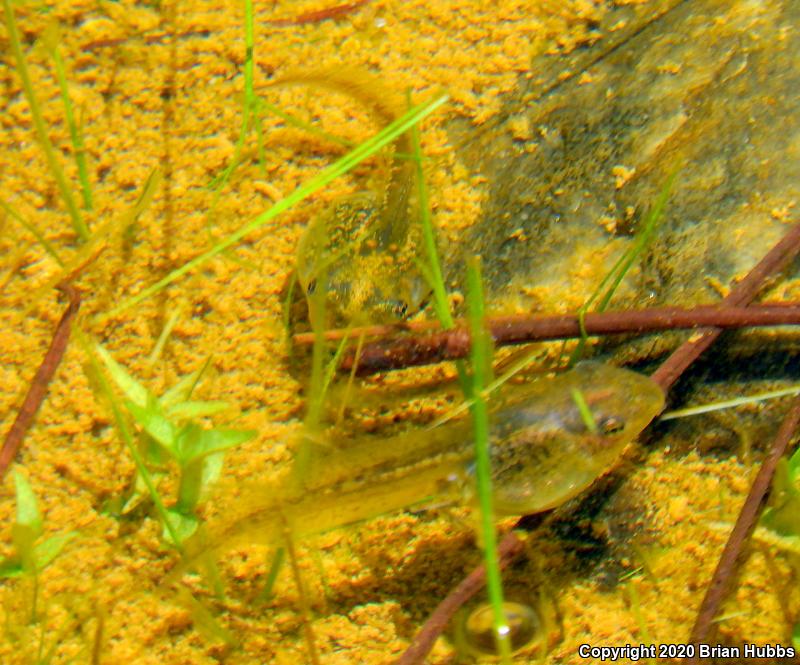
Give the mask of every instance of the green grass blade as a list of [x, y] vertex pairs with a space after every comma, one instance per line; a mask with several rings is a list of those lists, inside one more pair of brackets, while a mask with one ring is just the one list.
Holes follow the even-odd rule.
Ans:
[[274, 586], [276, 582], [285, 558], [285, 548], [281, 547], [275, 551], [271, 565], [270, 565], [262, 591], [259, 593], [258, 600], [263, 603], [267, 602], [272, 598]]
[[589, 432], [594, 435], [598, 435], [598, 428], [596, 422], [586, 399], [582, 392], [577, 388], [572, 388], [571, 395], [580, 415], [582, 421]]
[[242, 99], [242, 121], [232, 160], [220, 175], [214, 177], [209, 185], [216, 193], [207, 216], [207, 223], [211, 218], [216, 208], [222, 191], [239, 164], [247, 135], [252, 123], [254, 123], [258, 134], [259, 146], [259, 153], [263, 152], [262, 146], [263, 142], [261, 128], [261, 120], [257, 113], [259, 106], [258, 99], [254, 91], [254, 21], [252, 0], [244, 0], [243, 6], [245, 19], [244, 93]]
[[768, 400], [788, 396], [800, 394], [800, 384], [783, 389], [775, 390], [737, 398], [669, 411], [659, 416], [659, 421], [662, 421], [698, 415], [739, 406], [758, 403]]
[[96, 343], [95, 348], [96, 354], [101, 358], [113, 380], [127, 398], [138, 407], [145, 408], [150, 400], [155, 399], [144, 386], [133, 378], [122, 365], [118, 363], [102, 345]]
[[152, 350], [147, 359], [148, 364], [153, 365], [161, 355], [166, 344], [174, 328], [183, 314], [183, 307], [180, 305], [173, 310], [165, 323], [159, 336]]
[[75, 202], [65, 176], [58, 161], [53, 147], [47, 132], [47, 128], [38, 103], [22, 49], [14, 11], [11, 5], [11, 0], [2, 0], [10, 45], [17, 67], [17, 72], [21, 80], [24, 92], [30, 108], [36, 134], [44, 153], [50, 169], [72, 221], [73, 228], [78, 236], [83, 241], [88, 240], [90, 233]]
[[81, 190], [85, 209], [89, 211], [93, 210], [93, 196], [88, 174], [85, 145], [83, 138], [83, 123], [76, 123], [71, 100], [69, 94], [66, 67], [58, 47], [58, 32], [56, 24], [52, 24], [45, 32], [43, 39], [45, 46], [53, 61], [71, 140], [78, 173], [81, 186]]
[[[434, 307], [437, 318], [444, 329], [452, 329], [454, 324], [438, 252], [430, 207], [428, 191], [423, 169], [424, 157], [421, 147], [419, 124], [415, 123], [411, 129], [411, 137], [412, 157], [415, 162], [419, 215], [427, 263], [425, 267], [419, 262], [422, 274], [429, 284], [434, 294]], [[459, 360], [456, 365], [460, 386], [467, 400], [471, 399], [471, 385], [468, 379], [464, 362]]]
[[[320, 428], [326, 391], [324, 362], [327, 346], [324, 336], [326, 315], [327, 270], [323, 269], [322, 273], [317, 276], [317, 284], [309, 300], [309, 317], [314, 335], [314, 342], [312, 348], [312, 361], [309, 394], [299, 447], [293, 462], [291, 481], [296, 489], [302, 487], [311, 461], [313, 442]], [[326, 243], [324, 236], [321, 242]]]
[[11, 217], [17, 221], [36, 238], [38, 242], [42, 245], [45, 250], [58, 264], [62, 268], [66, 267], [64, 263], [53, 246], [38, 229], [33, 224], [29, 222], [14, 208], [6, 202], [0, 199], [0, 207]]
[[661, 218], [679, 169], [675, 169], [668, 177], [666, 182], [660, 191], [653, 205], [648, 211], [645, 217], [641, 232], [637, 234], [635, 243], [631, 249], [623, 255], [616, 272], [612, 270], [608, 275], [613, 275], [613, 280], [600, 301], [596, 311], [601, 312], [605, 310], [619, 285], [627, 272], [651, 240]]
[[581, 339], [571, 355], [568, 362], [570, 366], [582, 358], [588, 338], [584, 323], [585, 316], [594, 302], [599, 298], [599, 302], [594, 311], [603, 312], [607, 307], [611, 299], [630, 268], [652, 239], [662, 215], [679, 170], [675, 168], [668, 177], [664, 185], [647, 213], [633, 244], [616, 262], [578, 312], [579, 323], [581, 331]]
[[434, 295], [434, 306], [437, 317], [444, 328], [449, 329], [453, 328], [454, 322], [450, 311], [445, 284], [437, 247], [430, 208], [428, 189], [424, 176], [422, 151], [418, 124], [414, 124], [411, 129], [411, 135], [417, 179], [420, 223], [422, 229], [423, 243], [428, 263], [426, 272]]
[[148, 298], [187, 273], [240, 241], [246, 236], [350, 170], [388, 144], [398, 136], [444, 103], [448, 98], [446, 94], [442, 94], [429, 101], [415, 107], [372, 137], [298, 188], [293, 193], [277, 202], [270, 208], [244, 225], [207, 251], [200, 254], [135, 296], [125, 301], [109, 312], [106, 316], [115, 316]]
[[509, 636], [510, 630], [503, 608], [503, 595], [493, 511], [488, 407], [482, 391], [490, 380], [489, 370], [491, 353], [488, 334], [485, 327], [482, 282], [478, 257], [472, 257], [468, 263], [467, 284], [467, 301], [471, 340], [472, 393], [474, 400], [472, 412], [475, 442], [475, 456], [476, 482], [480, 508], [488, 597], [493, 610], [493, 626], [497, 649], [503, 663], [510, 663], [511, 649]]

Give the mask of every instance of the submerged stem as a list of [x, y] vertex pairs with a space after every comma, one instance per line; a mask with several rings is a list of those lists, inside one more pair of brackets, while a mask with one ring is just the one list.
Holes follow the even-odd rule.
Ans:
[[479, 258], [475, 255], [468, 263], [467, 281], [468, 285], [467, 303], [469, 314], [471, 339], [472, 393], [474, 401], [471, 409], [474, 427], [476, 480], [481, 516], [481, 523], [487, 579], [487, 591], [493, 611], [493, 628], [497, 649], [503, 663], [510, 663], [511, 652], [510, 629], [503, 607], [503, 594], [494, 518], [492, 495], [491, 466], [489, 447], [489, 423], [488, 408], [483, 391], [490, 378], [490, 349], [489, 338], [485, 327], [483, 297]]

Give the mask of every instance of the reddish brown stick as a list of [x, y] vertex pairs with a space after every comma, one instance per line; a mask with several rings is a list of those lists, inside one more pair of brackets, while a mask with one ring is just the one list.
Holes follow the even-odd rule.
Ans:
[[[754, 529], [762, 511], [779, 459], [785, 454], [788, 444], [794, 435], [800, 421], [800, 397], [796, 397], [783, 421], [766, 457], [763, 462], [753, 483], [717, 564], [714, 574], [701, 604], [689, 641], [695, 645], [709, 642], [712, 624], [730, 587], [736, 571], [744, 560], [743, 544], [747, 542]], [[699, 657], [688, 658], [688, 663], [699, 663]]]
[[291, 18], [272, 19], [265, 22], [271, 26], [283, 27], [313, 23], [317, 23], [326, 20], [343, 16], [349, 14], [363, 6], [368, 4], [373, 0], [357, 0], [353, 2], [342, 4], [319, 10], [303, 13]]
[[[745, 327], [750, 320], [757, 322], [760, 317], [775, 317], [777, 322], [783, 315], [776, 310], [789, 308], [800, 307], [800, 302], [764, 302], [750, 307], [725, 307], [721, 304], [699, 305], [692, 308], [660, 307], [586, 314], [587, 327], [601, 334], [660, 331], [666, 329], [715, 325], [718, 320], [721, 326], [734, 327]], [[551, 315], [534, 315], [523, 314], [499, 317], [487, 317], [487, 324], [502, 341], [502, 336], [507, 336], [513, 342], [539, 341], [552, 338], [548, 335], [560, 335], [556, 338], [572, 336], [579, 330], [577, 314]], [[325, 330], [324, 340], [336, 342], [343, 339], [370, 338], [374, 341], [392, 342], [396, 336], [405, 333], [425, 334], [458, 333], [469, 326], [465, 319], [455, 319], [453, 330], [443, 332], [440, 323], [430, 320], [404, 322]], [[291, 341], [298, 346], [313, 345], [315, 337], [313, 332], [295, 334]]]
[[25, 398], [0, 450], [0, 482], [19, 450], [26, 434], [33, 422], [36, 414], [46, 395], [49, 384], [59, 365], [67, 346], [71, 329], [71, 324], [78, 312], [81, 300], [80, 291], [71, 285], [66, 284], [58, 287], [68, 296], [69, 302], [55, 330], [49, 348], [32, 380]]
[[[730, 293], [723, 301], [723, 305], [733, 307], [744, 306], [751, 302], [763, 287], [767, 278], [784, 270], [800, 250], [800, 224], [794, 224], [787, 233], [762, 259]], [[721, 328], [715, 327], [707, 330], [684, 343], [656, 370], [652, 377], [667, 392], [682, 373], [693, 362], [715, 341], [721, 332]]]
[[[690, 309], [670, 307], [586, 314], [584, 321], [588, 335], [603, 335], [629, 333], [637, 334], [676, 329], [704, 328], [711, 325], [723, 329], [791, 324], [800, 324], [800, 303], [781, 303], [748, 307], [700, 306]], [[358, 374], [363, 375], [388, 370], [427, 364], [466, 357], [470, 347], [469, 333], [460, 320], [455, 330], [400, 336], [363, 345], [358, 356]], [[535, 317], [525, 316], [496, 317], [486, 321], [496, 347], [557, 339], [581, 337], [579, 318], [573, 314]], [[345, 355], [340, 366], [342, 371], [350, 371], [356, 355], [351, 351]], [[416, 333], [431, 328], [430, 321], [420, 324], [409, 324], [407, 328]], [[348, 337], [357, 338], [369, 330], [350, 329]], [[308, 335], [295, 336], [295, 343], [308, 344]], [[341, 331], [329, 331], [335, 334], [334, 339]]]
[[[796, 224], [784, 237], [737, 286], [724, 301], [733, 305], [745, 304], [754, 298], [770, 274], [783, 270], [800, 250], [800, 224]], [[416, 665], [421, 663], [448, 622], [459, 608], [481, 589], [475, 584], [465, 593], [459, 584], [438, 606], [431, 617], [416, 635], [409, 650], [414, 649], [413, 656], [402, 655], [397, 665]], [[698, 352], [693, 339], [681, 345], [656, 371], [652, 376], [666, 391], [689, 365], [716, 339], [718, 333]], [[714, 594], [722, 598], [727, 587], [726, 579], [731, 576], [735, 566], [723, 569], [722, 582], [716, 582]], [[508, 547], [510, 552], [517, 552], [512, 556], [508, 554], [507, 566], [523, 549], [515, 550], [507, 539], [518, 540], [512, 532], [502, 540], [500, 547]], [[757, 492], [750, 492], [742, 511], [751, 503], [761, 504]], [[738, 540], [739, 549], [746, 539], [746, 531], [743, 536], [730, 537], [729, 542]], [[764, 492], [770, 486], [768, 482]]]

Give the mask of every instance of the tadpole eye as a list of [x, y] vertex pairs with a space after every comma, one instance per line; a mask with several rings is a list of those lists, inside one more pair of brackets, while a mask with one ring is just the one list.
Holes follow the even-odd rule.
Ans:
[[625, 426], [624, 420], [616, 416], [608, 416], [598, 423], [599, 429], [602, 434], [606, 436], [609, 435], [613, 435], [619, 433], [624, 430]]

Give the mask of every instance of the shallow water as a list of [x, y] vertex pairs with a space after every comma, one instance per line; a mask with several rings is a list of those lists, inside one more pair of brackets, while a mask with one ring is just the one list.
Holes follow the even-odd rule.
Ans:
[[[493, 311], [571, 311], [578, 307], [625, 248], [635, 225], [674, 167], [682, 165], [661, 229], [640, 268], [628, 275], [616, 304], [713, 302], [789, 228], [797, 196], [796, 34], [798, 2], [686, 2], [635, 3], [523, 2], [368, 3], [332, 19], [293, 26], [268, 23], [326, 7], [322, 2], [280, 3], [256, 7], [254, 85], [267, 101], [352, 142], [367, 139], [379, 126], [358, 101], [328, 90], [263, 87], [272, 78], [300, 68], [363, 67], [379, 73], [387, 88], [418, 101], [445, 87], [452, 100], [421, 128], [426, 175], [450, 288], [460, 288], [464, 249], [481, 252]], [[238, 4], [147, 5], [62, 3], [51, 8], [15, 7], [25, 54], [51, 140], [80, 209], [80, 187], [52, 62], [36, 41], [57, 18], [72, 102], [83, 125], [95, 208], [84, 215], [97, 244], [82, 251], [33, 131], [31, 114], [8, 48], [0, 68], [0, 199], [46, 236], [67, 268], [63, 269], [7, 210], [0, 217], [1, 412], [8, 427], [63, 311], [52, 285], [74, 267], [84, 300], [79, 324], [156, 394], [212, 359], [196, 398], [229, 401], [234, 407], [213, 422], [258, 430], [257, 439], [227, 452], [219, 486], [202, 508], [203, 516], [217, 521], [243, 504], [241, 491], [279, 478], [300, 431], [304, 402], [300, 382], [287, 371], [282, 290], [295, 263], [298, 241], [309, 222], [347, 195], [386, 188], [390, 160], [374, 158], [155, 295], [109, 319], [103, 314], [192, 258], [315, 175], [346, 149], [268, 114], [263, 118], [264, 162], [259, 161], [255, 133], [248, 134], [243, 161], [217, 200], [207, 184], [232, 160], [240, 121], [244, 60], [242, 9]], [[39, 592], [52, 663], [90, 662], [96, 644], [100, 662], [165, 663], [298, 663], [306, 659], [297, 592], [285, 571], [268, 603], [258, 600], [272, 558], [262, 545], [238, 545], [220, 565], [227, 600], [217, 601], [197, 581], [198, 596], [239, 645], [234, 649], [158, 586], [177, 561], [147, 504], [120, 519], [107, 511], [134, 479], [134, 464], [84, 371], [84, 354], [74, 337], [15, 466], [28, 476], [39, 499], [47, 536], [73, 530], [79, 534], [41, 575]], [[505, 575], [508, 594], [549, 615], [547, 663], [578, 663], [577, 645], [684, 642], [716, 558], [747, 488], [747, 479], [786, 407], [782, 404], [658, 426], [645, 437], [648, 445], [527, 545], [526, 558]], [[402, 513], [298, 543], [321, 663], [391, 662], [444, 594], [481, 559], [469, 527], [436, 510], [420, 514]], [[721, 643], [789, 643], [799, 604], [789, 557], [774, 545], [757, 544], [719, 626]], [[797, 343], [790, 331], [737, 335], [671, 397], [677, 402], [704, 401], [774, 385], [797, 375], [788, 353]], [[41, 631], [24, 622], [32, 588], [14, 580], [4, 583], [2, 662], [33, 663]], [[451, 406], [446, 398], [389, 399], [372, 410], [351, 408], [355, 429], [394, 432], [395, 420], [428, 421]], [[617, 357], [648, 361], [678, 344], [678, 334], [607, 346]], [[8, 554], [14, 515], [13, 484], [7, 477], [0, 500], [0, 544]], [[138, 219], [129, 214], [155, 168], [162, 179]], [[434, 368], [402, 380], [407, 383], [453, 376], [453, 368]], [[798, 284], [789, 278], [773, 286], [770, 298], [792, 298]], [[162, 353], [148, 360], [167, 322], [175, 322]], [[452, 649], [442, 640], [430, 662], [448, 662]], [[175, 497], [174, 474], [161, 480], [164, 497]], [[368, 388], [383, 395], [398, 379], [386, 378]]]

